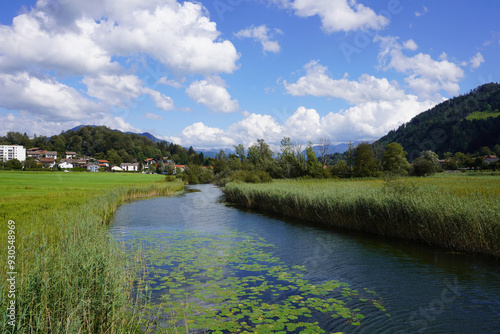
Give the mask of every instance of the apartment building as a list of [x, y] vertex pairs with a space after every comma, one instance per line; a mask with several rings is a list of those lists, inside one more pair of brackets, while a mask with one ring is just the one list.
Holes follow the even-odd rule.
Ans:
[[0, 145], [0, 161], [10, 161], [8, 160], [16, 159], [22, 162], [26, 160], [26, 150], [23, 146], [15, 145]]

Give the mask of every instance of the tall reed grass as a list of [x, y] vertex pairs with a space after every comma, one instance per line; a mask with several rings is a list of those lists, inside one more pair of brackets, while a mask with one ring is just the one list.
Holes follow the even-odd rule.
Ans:
[[417, 241], [455, 250], [500, 256], [500, 177], [495, 176], [473, 177], [458, 175], [438, 175], [434, 177], [420, 178], [390, 179], [386, 180], [374, 179], [344, 180], [339, 181], [297, 180], [279, 180], [269, 184], [254, 184], [232, 183], [226, 185], [224, 192], [228, 201], [241, 204], [249, 208], [266, 210], [289, 216], [322, 223], [327, 225], [369, 232], [381, 235]]
[[[132, 302], [131, 292], [140, 258], [131, 259], [111, 237], [105, 224], [119, 205], [127, 200], [143, 197], [168, 195], [183, 188], [182, 182], [167, 183], [156, 177], [136, 175], [126, 177], [76, 173], [61, 180], [59, 173], [28, 175], [23, 173], [13, 174], [1, 174], [0, 196], [1, 238], [7, 240], [7, 220], [16, 221], [16, 323], [13, 333], [133, 333], [144, 331], [143, 323], [137, 314], [140, 305]], [[5, 310], [8, 299], [2, 282], [0, 327], [1, 333], [10, 333], [14, 327], [8, 325]], [[6, 268], [6, 247], [1, 247], [0, 258], [1, 268]], [[6, 270], [1, 270], [0, 279], [6, 283]]]

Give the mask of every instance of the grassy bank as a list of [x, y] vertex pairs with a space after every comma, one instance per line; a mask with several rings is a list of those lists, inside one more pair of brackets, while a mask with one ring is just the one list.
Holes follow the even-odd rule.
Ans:
[[[0, 174], [0, 237], [4, 246], [8, 236], [8, 220], [15, 221], [15, 249], [16, 291], [14, 299], [16, 303], [16, 328], [18, 333], [121, 333], [136, 332], [141, 322], [132, 315], [130, 294], [133, 277], [132, 263], [126, 258], [118, 245], [111, 240], [105, 223], [118, 206], [126, 200], [149, 196], [167, 195], [183, 188], [180, 182], [166, 183], [163, 176], [156, 175], [96, 173], [51, 173], [5, 172]], [[11, 330], [6, 313], [7, 303], [12, 299], [8, 295], [7, 286], [2, 284], [0, 330], [8, 334]], [[3, 269], [0, 273], [0, 279], [5, 283], [7, 278], [7, 247], [2, 247], [0, 251], [0, 262]]]
[[438, 175], [428, 178], [416, 178], [385, 180], [372, 179], [331, 181], [311, 180], [304, 181], [294, 180], [279, 180], [269, 184], [257, 184], [229, 183], [224, 190], [227, 200], [251, 208], [266, 210], [289, 216], [322, 223], [329, 225], [374, 233], [380, 235], [418, 241], [455, 250], [500, 256], [500, 177], [495, 176], [470, 177], [462, 175]]

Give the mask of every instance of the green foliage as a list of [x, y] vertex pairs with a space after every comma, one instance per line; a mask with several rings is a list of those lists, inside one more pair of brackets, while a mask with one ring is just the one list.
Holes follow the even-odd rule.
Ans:
[[356, 149], [354, 162], [353, 175], [356, 177], [372, 177], [378, 175], [378, 164], [374, 156], [374, 153], [371, 145], [367, 143], [360, 143]]
[[367, 311], [371, 314], [390, 316], [384, 306], [383, 300], [374, 292], [365, 288], [359, 291], [351, 288], [347, 283], [332, 280], [314, 284], [303, 277], [308, 274], [306, 266], [288, 266], [272, 254], [273, 245], [266, 243], [264, 239], [234, 232], [222, 233], [202, 233], [190, 230], [182, 231], [169, 231], [165, 230], [135, 234], [125, 246], [133, 252], [141, 252], [147, 266], [148, 275], [137, 283], [141, 291], [153, 291], [151, 301], [144, 309], [144, 319], [155, 319], [152, 330], [159, 333], [289, 333], [326, 333], [314, 320], [316, 316], [326, 317], [341, 324], [347, 323], [357, 327], [364, 321], [370, 321], [361, 312]]
[[481, 111], [476, 111], [472, 113], [465, 118], [465, 120], [471, 121], [476, 120], [484, 120], [490, 118], [495, 118], [500, 116], [500, 112], [496, 111], [487, 111], [479, 112]]
[[410, 166], [406, 158], [406, 153], [401, 145], [397, 143], [391, 143], [387, 145], [383, 154], [383, 167], [384, 171], [388, 172], [395, 175], [407, 175], [410, 168]]
[[[156, 195], [166, 195], [182, 188], [181, 182], [167, 184], [160, 176], [136, 174], [89, 173], [1, 172], [0, 177], [0, 216], [3, 221], [12, 220], [16, 222], [16, 270], [18, 279], [16, 283], [16, 333], [127, 333], [140, 332], [142, 328], [138, 311], [141, 305], [132, 299], [131, 293], [138, 263], [133, 258], [127, 259], [122, 249], [110, 237], [105, 223], [117, 207], [125, 200]], [[8, 333], [4, 316], [6, 306], [4, 302], [0, 309], [0, 331]], [[7, 248], [0, 248], [0, 264], [6, 269]], [[0, 224], [0, 234], [7, 235], [7, 224]], [[6, 271], [1, 271], [0, 280], [6, 281]], [[8, 300], [5, 288], [1, 293], [2, 300]]]
[[434, 165], [430, 160], [420, 157], [419, 157], [414, 160], [414, 162], [410, 172], [410, 175], [415, 176], [428, 176], [436, 173], [436, 169]]
[[409, 160], [413, 161], [422, 151], [432, 150], [440, 156], [446, 152], [458, 152], [473, 153], [485, 146], [491, 147], [500, 144], [500, 119], [498, 111], [500, 107], [500, 85], [495, 83], [489, 83], [476, 88], [468, 94], [462, 95], [441, 103], [429, 110], [416, 116], [407, 123], [400, 126], [398, 130], [390, 132], [377, 141], [383, 145], [393, 142], [399, 142], [409, 154]]
[[251, 208], [265, 210], [293, 217], [321, 223], [328, 225], [365, 231], [381, 235], [413, 240], [456, 250], [494, 255], [500, 258], [500, 208], [498, 204], [500, 200], [500, 176], [474, 176], [441, 174], [426, 178], [395, 178], [383, 180], [370, 179], [366, 180], [338, 180], [334, 181], [316, 180], [277, 180], [270, 184], [255, 184], [233, 183], [227, 184], [224, 190], [227, 200]]
[[148, 158], [161, 159], [164, 157], [172, 157], [175, 162], [181, 164], [187, 164], [195, 160], [199, 165], [205, 162], [200, 160], [200, 156], [191, 147], [189, 156], [187, 150], [179, 145], [163, 141], [155, 143], [150, 139], [144, 136], [136, 134], [124, 133], [116, 130], [112, 130], [104, 126], [86, 126], [77, 130], [64, 132], [58, 135], [52, 136], [48, 141], [46, 137], [35, 137], [32, 141], [26, 134], [22, 135], [16, 132], [10, 132], [5, 136], [0, 138], [0, 142], [6, 144], [15, 144], [22, 145], [26, 148], [37, 147], [50, 151], [57, 151], [59, 156], [63, 156], [66, 151], [74, 151], [83, 156], [90, 156], [99, 159], [106, 159], [113, 165], [118, 165], [121, 163], [130, 163], [134, 158], [139, 161], [143, 161]]

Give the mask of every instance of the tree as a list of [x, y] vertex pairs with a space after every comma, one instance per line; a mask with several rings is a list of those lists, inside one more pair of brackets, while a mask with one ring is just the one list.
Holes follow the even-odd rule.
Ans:
[[387, 145], [383, 154], [383, 170], [392, 174], [399, 175], [407, 175], [410, 168], [410, 165], [406, 158], [407, 154], [399, 143], [391, 143]]
[[321, 164], [324, 165], [326, 164], [326, 155], [328, 154], [330, 145], [331, 144], [330, 139], [329, 137], [322, 137], [324, 138], [320, 138], [319, 142], [320, 148], [321, 160]]
[[17, 159], [13, 159], [8, 161], [5, 163], [5, 168], [8, 169], [19, 170], [23, 169], [23, 165], [22, 162]]
[[434, 152], [430, 150], [425, 151], [421, 152], [420, 157], [429, 161], [432, 163], [436, 171], [438, 171], [440, 168], [439, 158], [437, 154]]
[[237, 145], [234, 146], [234, 147], [236, 154], [236, 155], [240, 160], [240, 162], [243, 162], [245, 158], [245, 149], [243, 145], [241, 144]]
[[319, 178], [323, 176], [322, 170], [322, 166], [323, 166], [317, 159], [313, 149], [311, 143], [307, 146], [306, 150], [307, 162], [307, 174], [315, 178]]
[[27, 157], [25, 161], [23, 163], [24, 168], [28, 169], [32, 169], [37, 167], [38, 165], [37, 161], [32, 157]]
[[436, 173], [436, 169], [434, 165], [430, 160], [420, 157], [419, 157], [414, 160], [412, 168], [410, 172], [410, 175], [415, 176], [426, 176], [431, 175]]
[[374, 157], [374, 153], [372, 147], [369, 143], [360, 143], [357, 147], [355, 152], [356, 154], [354, 161], [353, 173], [355, 177], [372, 177], [377, 175], [378, 167], [378, 163]]
[[351, 175], [351, 170], [347, 165], [346, 161], [342, 160], [340, 160], [332, 167], [331, 172], [332, 176], [334, 177], [345, 178], [349, 178]]

